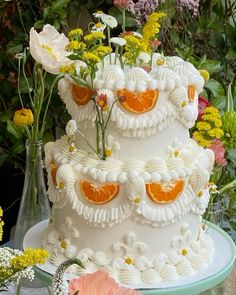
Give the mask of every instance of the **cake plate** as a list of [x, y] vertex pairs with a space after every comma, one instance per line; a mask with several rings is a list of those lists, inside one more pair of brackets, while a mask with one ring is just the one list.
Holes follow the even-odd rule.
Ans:
[[[130, 287], [138, 289], [142, 294], [147, 295], [165, 294], [172, 295], [189, 295], [198, 294], [219, 284], [229, 275], [233, 268], [236, 255], [236, 245], [226, 232], [212, 223], [206, 222], [207, 230], [213, 240], [215, 247], [215, 252], [212, 263], [206, 268], [197, 273], [184, 277], [176, 282], [167, 282], [157, 286], [152, 286], [150, 287], [146, 285], [130, 286]], [[48, 220], [45, 220], [32, 227], [25, 235], [23, 243], [23, 248], [37, 248], [41, 247], [41, 239], [48, 225]], [[51, 285], [52, 277], [56, 270], [56, 267], [49, 262], [44, 263], [46, 264], [35, 266], [35, 273], [38, 279], [39, 279], [47, 285]], [[66, 277], [70, 279], [76, 276], [68, 273]]]

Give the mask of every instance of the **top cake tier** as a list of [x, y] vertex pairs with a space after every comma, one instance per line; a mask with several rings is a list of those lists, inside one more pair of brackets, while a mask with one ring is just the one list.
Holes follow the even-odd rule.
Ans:
[[[135, 67], [125, 66], [123, 70], [118, 63], [114, 61], [114, 55], [112, 55], [112, 62], [105, 58], [102, 64], [99, 65], [93, 83], [92, 88], [97, 91], [97, 96], [101, 96], [101, 101], [98, 101], [100, 109], [104, 107], [104, 116], [105, 120], [109, 117], [106, 132], [105, 144], [108, 153], [112, 145], [115, 150], [120, 149], [119, 157], [139, 157], [144, 158], [149, 155], [163, 156], [165, 150], [175, 137], [184, 144], [189, 140], [189, 136], [188, 129], [193, 127], [198, 115], [198, 95], [203, 90], [204, 80], [197, 69], [191, 63], [183, 61], [180, 57], [165, 57], [154, 52], [152, 60], [152, 64], [150, 71], [141, 67]], [[62, 99], [65, 103], [68, 111], [72, 118], [76, 123], [79, 131], [75, 137], [78, 146], [87, 152], [91, 152], [91, 147], [86, 143], [89, 142], [92, 146], [96, 146], [96, 129], [97, 113], [94, 101], [91, 99], [93, 92], [87, 87], [78, 86], [71, 78], [67, 77], [59, 81], [59, 93]], [[131, 152], [133, 143], [135, 146], [136, 153]], [[81, 132], [86, 136], [86, 140], [81, 136]], [[158, 144], [162, 149], [154, 147]], [[86, 84], [90, 84], [89, 80]]]

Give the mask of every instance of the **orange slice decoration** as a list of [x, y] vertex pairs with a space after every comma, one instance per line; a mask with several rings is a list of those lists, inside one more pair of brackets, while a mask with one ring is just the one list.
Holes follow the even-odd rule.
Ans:
[[142, 113], [149, 111], [154, 108], [155, 105], [158, 99], [158, 90], [147, 90], [143, 92], [132, 92], [125, 89], [123, 89], [118, 91], [117, 96], [122, 99], [120, 99], [120, 102], [125, 109], [131, 112], [139, 114]]
[[72, 84], [72, 92], [74, 100], [80, 107], [80, 105], [84, 105], [86, 104], [90, 101], [92, 96], [92, 92], [91, 88], [87, 87], [80, 86], [75, 84]]
[[106, 203], [110, 201], [115, 198], [119, 191], [119, 184], [115, 183], [106, 183], [100, 186], [89, 182], [90, 181], [82, 180], [80, 182], [80, 188], [83, 195], [85, 199], [92, 203], [97, 205]]
[[55, 186], [57, 185], [56, 178], [56, 176], [58, 168], [56, 164], [52, 163], [51, 166], [51, 174], [52, 180]]
[[148, 195], [151, 199], [153, 201], [157, 203], [170, 203], [174, 201], [179, 197], [182, 192], [184, 188], [184, 180], [180, 179], [177, 180], [167, 184], [159, 183], [161, 182], [155, 183], [147, 183], [146, 186], [146, 190]]
[[191, 103], [192, 101], [193, 103], [194, 99], [196, 90], [196, 86], [194, 85], [189, 85], [188, 88], [188, 97]]

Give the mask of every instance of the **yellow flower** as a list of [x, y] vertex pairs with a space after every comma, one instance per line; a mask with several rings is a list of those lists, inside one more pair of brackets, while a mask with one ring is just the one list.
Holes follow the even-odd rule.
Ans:
[[193, 134], [193, 138], [197, 141], [200, 146], [205, 147], [206, 147], [210, 146], [211, 142], [211, 140], [208, 140], [204, 138], [203, 134], [198, 131], [195, 131]]
[[99, 46], [94, 50], [90, 52], [96, 55], [101, 58], [102, 58], [108, 54], [112, 52], [112, 51], [111, 47], [107, 46], [99, 45], [101, 46]]
[[60, 71], [60, 73], [66, 73], [71, 75], [75, 74], [75, 68], [73, 64], [69, 64], [71, 65], [67, 65], [61, 66]]
[[204, 69], [200, 69], [199, 71], [200, 75], [204, 78], [205, 81], [208, 81], [210, 77], [210, 76], [209, 72]]
[[31, 125], [34, 121], [33, 115], [31, 110], [29, 109], [22, 108], [21, 110], [16, 111], [13, 118], [13, 122], [14, 122], [16, 126], [26, 126]]
[[220, 139], [224, 134], [224, 131], [222, 129], [218, 128], [214, 128], [210, 130], [207, 132], [208, 135], [214, 138]]
[[14, 271], [19, 271], [27, 268], [28, 267], [33, 266], [36, 264], [41, 264], [45, 263], [46, 259], [49, 257], [49, 253], [45, 250], [41, 249], [31, 249], [29, 248], [24, 251], [22, 255], [17, 256], [13, 257], [10, 261], [10, 266]]
[[167, 15], [163, 12], [154, 12], [148, 16], [147, 22], [155, 22], [161, 18]]
[[198, 122], [197, 122], [196, 126], [198, 130], [207, 130], [205, 131], [210, 130], [211, 130], [212, 127], [211, 126], [209, 123], [202, 121]]
[[1, 218], [3, 215], [3, 211], [1, 207], [0, 208], [0, 241], [2, 241], [3, 231], [3, 227], [4, 223]]
[[85, 52], [83, 55], [83, 60], [87, 62], [97, 63], [100, 62], [100, 58], [98, 56], [93, 53], [89, 52]]
[[151, 22], [153, 23], [147, 23], [143, 28], [143, 38], [149, 40], [154, 39], [157, 35], [159, 32], [160, 24], [155, 22]]
[[94, 42], [99, 40], [104, 39], [106, 38], [104, 34], [101, 32], [93, 32], [89, 34], [84, 37], [84, 41], [87, 42]]
[[82, 42], [76, 41], [78, 40], [74, 40], [72, 41], [66, 46], [66, 50], [70, 51], [77, 50], [85, 50], [86, 48], [86, 44]]
[[79, 28], [75, 29], [74, 29], [69, 32], [68, 36], [70, 40], [78, 39], [82, 34], [83, 36], [83, 30]]

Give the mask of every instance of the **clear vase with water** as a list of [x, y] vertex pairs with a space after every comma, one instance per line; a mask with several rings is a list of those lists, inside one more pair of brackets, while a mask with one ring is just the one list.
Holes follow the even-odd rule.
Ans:
[[43, 220], [50, 218], [50, 206], [46, 191], [46, 188], [44, 176], [42, 156], [42, 152], [43, 146], [42, 141], [37, 141], [33, 142], [27, 139], [26, 144], [26, 165], [24, 183], [22, 197], [19, 211], [15, 230], [14, 241], [14, 247], [19, 249], [23, 249], [23, 240], [26, 233], [31, 227]]

